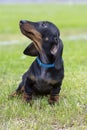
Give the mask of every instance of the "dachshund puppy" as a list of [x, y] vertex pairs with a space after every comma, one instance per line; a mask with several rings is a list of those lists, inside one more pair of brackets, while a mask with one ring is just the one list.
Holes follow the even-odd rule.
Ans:
[[63, 44], [61, 39], [60, 38], [60, 34], [59, 30], [53, 23], [46, 21], [36, 22], [32, 22], [24, 20], [21, 20], [20, 23], [19, 22], [21, 32], [27, 37], [33, 41], [24, 51], [24, 54], [30, 56], [35, 56], [37, 57], [33, 63], [31, 65], [28, 71], [23, 74], [22, 80], [15, 92], [11, 95], [13, 96], [17, 95], [21, 93], [23, 94], [23, 99], [24, 97], [25, 101], [30, 103], [32, 99], [32, 95], [35, 94], [45, 95], [49, 94], [50, 96], [48, 100], [49, 103], [52, 104], [59, 101], [59, 94], [61, 89], [62, 81], [64, 77], [64, 69], [62, 56], [63, 48]]

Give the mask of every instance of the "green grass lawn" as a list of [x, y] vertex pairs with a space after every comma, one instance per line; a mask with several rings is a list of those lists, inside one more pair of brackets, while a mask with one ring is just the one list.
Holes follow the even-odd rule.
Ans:
[[[0, 45], [0, 130], [63, 130], [61, 129], [68, 130], [87, 130], [87, 40], [83, 38], [84, 39], [71, 40], [65, 38], [71, 35], [80, 35], [84, 34], [87, 35], [87, 5], [62, 5], [54, 4], [52, 5], [0, 5], [0, 42], [18, 40], [20, 44], [4, 45]], [[59, 28], [61, 32], [61, 37], [63, 41], [64, 45], [63, 57], [64, 61], [65, 69], [65, 77], [63, 82], [62, 89], [60, 95], [60, 102], [54, 106], [50, 106], [47, 101], [48, 97], [43, 98], [39, 97], [33, 100], [32, 108], [29, 104], [24, 103], [21, 99], [21, 97], [13, 99], [8, 99], [9, 94], [16, 89], [21, 79], [22, 74], [27, 70], [32, 62], [33, 62], [34, 58], [25, 56], [22, 53], [25, 48], [29, 43], [30, 41], [20, 33], [19, 27], [18, 23], [20, 19], [27, 19], [33, 21], [47, 20], [55, 23]]]

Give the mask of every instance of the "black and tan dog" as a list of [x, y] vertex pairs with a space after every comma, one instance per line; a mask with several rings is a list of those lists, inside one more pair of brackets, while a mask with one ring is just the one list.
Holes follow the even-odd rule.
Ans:
[[37, 56], [37, 57], [30, 67], [28, 71], [24, 74], [22, 78], [22, 82], [19, 85], [15, 93], [13, 93], [13, 96], [22, 93], [24, 98], [26, 101], [27, 102], [31, 102], [33, 93], [34, 94], [38, 94], [43, 95], [50, 94], [49, 100], [48, 100], [50, 104], [53, 103], [58, 102], [59, 98], [59, 94], [64, 76], [64, 71], [62, 55], [63, 49], [63, 44], [60, 38], [60, 33], [58, 29], [53, 23], [46, 21], [37, 22], [33, 22], [22, 20], [20, 22], [20, 29], [23, 34], [33, 41], [24, 51], [24, 54], [31, 56]]

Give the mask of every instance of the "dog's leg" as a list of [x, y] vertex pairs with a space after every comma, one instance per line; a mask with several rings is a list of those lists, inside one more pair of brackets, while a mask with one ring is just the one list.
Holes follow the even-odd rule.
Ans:
[[54, 104], [58, 102], [59, 102], [59, 95], [61, 88], [61, 83], [57, 83], [53, 88], [51, 91], [49, 101], [48, 99], [49, 104]]
[[25, 88], [25, 84], [27, 77], [27, 73], [29, 72], [24, 73], [24, 75], [22, 76], [22, 80], [18, 87], [10, 96], [11, 97], [15, 97], [23, 93]]
[[22, 94], [24, 91], [25, 87], [23, 86], [25, 86], [24, 82], [21, 82], [16, 90], [17, 95], [18, 94]]
[[25, 83], [21, 82], [18, 87], [10, 96], [11, 97], [16, 97], [24, 92], [24, 84]]
[[25, 85], [24, 93], [23, 94], [23, 98], [26, 102], [31, 104], [32, 99], [32, 95], [33, 91], [32, 87], [33, 83], [32, 85], [32, 80], [28, 79], [27, 78]]

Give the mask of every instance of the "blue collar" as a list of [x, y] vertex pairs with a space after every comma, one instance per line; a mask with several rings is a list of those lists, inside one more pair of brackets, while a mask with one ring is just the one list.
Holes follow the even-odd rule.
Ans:
[[53, 68], [54, 67], [54, 63], [52, 64], [46, 64], [42, 63], [40, 59], [38, 58], [36, 59], [38, 64], [42, 67], [47, 68]]

